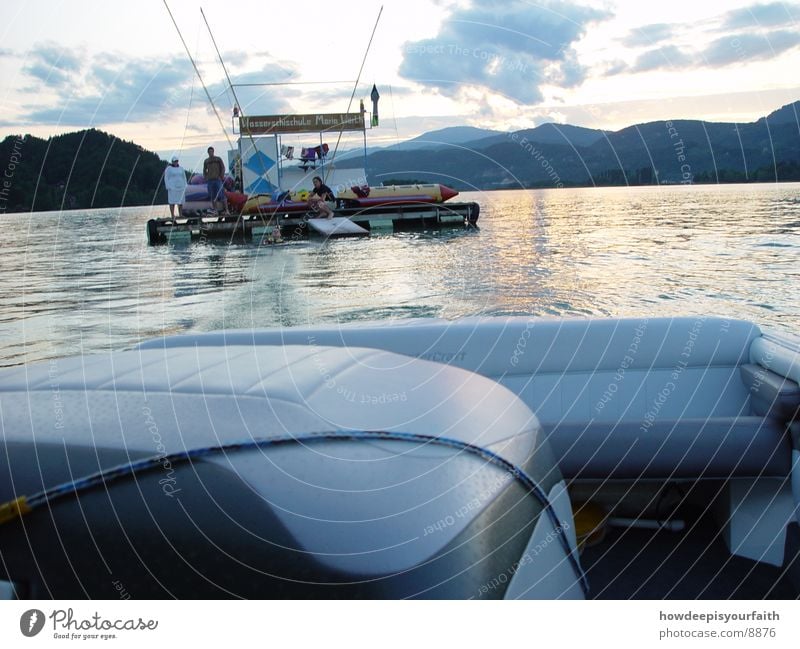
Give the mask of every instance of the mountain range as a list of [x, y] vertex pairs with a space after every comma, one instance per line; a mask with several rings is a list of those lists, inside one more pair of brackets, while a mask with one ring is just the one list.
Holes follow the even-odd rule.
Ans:
[[[725, 123], [694, 120], [673, 120], [643, 123], [612, 132], [563, 124], [547, 123], [532, 129], [510, 132], [483, 132], [481, 137], [472, 138], [473, 131], [460, 127], [431, 132], [407, 142], [370, 153], [367, 157], [368, 178], [371, 184], [380, 184], [382, 179], [440, 182], [461, 189], [488, 189], [508, 187], [538, 187], [800, 180], [800, 102], [793, 102], [752, 123]], [[359, 166], [363, 159], [353, 158], [339, 166]], [[408, 148], [416, 140], [420, 145]]]
[[499, 131], [468, 126], [453, 126], [427, 132], [421, 135], [385, 148], [374, 150], [389, 151], [398, 151], [428, 149], [436, 149], [448, 145], [456, 145], [487, 138], [501, 134]]
[[[752, 123], [725, 123], [689, 120], [647, 122], [612, 132], [564, 124], [546, 123], [532, 129], [505, 132], [462, 126], [440, 129], [383, 149], [374, 149], [367, 156], [368, 181], [375, 186], [386, 180], [442, 183], [460, 190], [509, 188], [735, 182], [800, 180], [800, 101], [787, 105]], [[162, 180], [165, 164], [157, 154], [94, 128], [44, 139], [31, 136], [9, 136], [0, 142], [0, 160], [10, 160], [0, 187], [0, 215], [4, 212], [162, 204], [167, 200]], [[339, 168], [360, 167], [363, 163], [362, 155], [337, 160]]]

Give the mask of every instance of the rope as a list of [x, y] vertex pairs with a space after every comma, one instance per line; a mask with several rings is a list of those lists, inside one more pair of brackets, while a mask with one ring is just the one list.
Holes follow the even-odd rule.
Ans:
[[[354, 97], [356, 93], [362, 72], [379, 22], [383, 10], [383, 6], [381, 6], [377, 17], [359, 70], [347, 108], [345, 112], [349, 113]], [[343, 125], [339, 132], [332, 157], [334, 160], [341, 140], [343, 131]], [[324, 177], [322, 182], [325, 182], [328, 174], [323, 172]]]
[[[202, 8], [199, 8], [216, 52], [220, 63], [225, 75], [234, 100], [234, 106], [238, 108], [240, 117], [244, 115], [243, 107], [240, 103], [233, 84], [209, 24]], [[246, 134], [254, 151], [258, 151], [257, 145], [249, 128], [246, 128]], [[261, 167], [261, 176], [266, 175], [267, 169], [262, 158], [259, 155], [258, 160]], [[243, 170], [239, 179], [242, 185], [242, 190], [244, 190]], [[233, 176], [237, 170], [233, 170]], [[241, 159], [239, 163], [241, 166]]]
[[193, 103], [193, 99], [195, 84], [195, 79], [196, 78], [192, 77], [192, 81], [190, 89], [190, 96], [188, 105], [187, 110], [186, 119], [182, 136], [180, 144], [180, 151], [181, 155], [185, 143], [189, 125], [190, 123], [191, 112]]
[[396, 143], [400, 143], [396, 114], [393, 101], [393, 93], [392, 86], [390, 83], [389, 88], [390, 97], [390, 101], [392, 108], [392, 112], [394, 121], [394, 125], [396, 134]]
[[166, 0], [162, 1], [175, 27], [181, 41], [186, 51], [186, 53], [204, 90], [208, 100], [217, 118], [223, 133], [228, 143], [230, 149], [233, 149], [233, 145], [222, 120], [203, 80], [199, 70], [193, 58], [171, 11]]
[[489, 449], [452, 438], [413, 433], [378, 431], [333, 431], [328, 432], [293, 435], [289, 434], [266, 438], [260, 438], [188, 450], [146, 458], [100, 471], [81, 478], [52, 487], [29, 497], [23, 496], [0, 505], [0, 525], [62, 498], [126, 477], [162, 466], [168, 460], [172, 465], [223, 452], [292, 444], [337, 440], [380, 440], [430, 443], [471, 453], [508, 472], [538, 500], [553, 526], [569, 561], [586, 596], [589, 592], [588, 581], [575, 556], [564, 533], [561, 522], [545, 492], [524, 470]]

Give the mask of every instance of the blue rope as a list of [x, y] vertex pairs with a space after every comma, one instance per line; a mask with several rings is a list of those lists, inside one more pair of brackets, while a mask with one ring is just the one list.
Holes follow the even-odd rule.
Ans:
[[172, 464], [183, 462], [226, 451], [246, 450], [293, 443], [304, 443], [331, 440], [381, 440], [431, 443], [474, 454], [507, 471], [537, 499], [550, 520], [585, 594], [589, 593], [588, 581], [567, 540], [561, 523], [546, 494], [538, 484], [521, 468], [489, 449], [456, 439], [415, 433], [376, 431], [334, 431], [296, 435], [289, 434], [265, 438], [254, 438], [250, 440], [199, 448], [146, 458], [100, 471], [76, 480], [58, 485], [33, 495], [27, 499], [28, 506], [32, 509], [69, 495], [78, 493], [115, 480], [157, 467], [167, 460]]

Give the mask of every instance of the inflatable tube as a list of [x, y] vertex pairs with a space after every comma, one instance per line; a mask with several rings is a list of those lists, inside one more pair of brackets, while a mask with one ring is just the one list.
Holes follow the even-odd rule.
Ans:
[[398, 196], [372, 197], [353, 199], [343, 199], [346, 205], [366, 207], [385, 205], [410, 204], [425, 204], [438, 203], [439, 201], [432, 200], [430, 196], [426, 195], [396, 195]]
[[309, 208], [307, 201], [303, 200], [285, 200], [281, 202], [275, 201], [271, 194], [257, 194], [247, 198], [242, 207], [241, 213], [246, 215], [259, 213], [268, 214], [278, 211], [282, 213], [301, 212], [306, 212]]
[[[190, 185], [187, 189], [185, 196], [185, 203], [202, 203], [207, 204], [210, 208], [209, 196], [206, 183], [202, 185]], [[247, 196], [241, 192], [229, 191], [224, 191], [230, 210], [239, 212], [245, 204], [247, 200]]]
[[[386, 205], [417, 204], [438, 204], [458, 195], [458, 192], [440, 184], [430, 184], [426, 185], [401, 185], [385, 187], [354, 187], [337, 193], [336, 199], [349, 207], [372, 207]], [[307, 200], [310, 193], [304, 189], [289, 193], [289, 200], [278, 201], [275, 194], [258, 194], [248, 197], [241, 209], [241, 214], [257, 214], [304, 212], [309, 210]]]
[[187, 202], [209, 201], [209, 196], [207, 186], [204, 182], [202, 185], [189, 185], [186, 191], [185, 200]]
[[248, 197], [244, 194], [240, 192], [230, 191], [225, 191], [225, 193], [229, 208], [231, 212], [241, 213], [247, 201]]
[[337, 192], [337, 199], [357, 202], [360, 205], [368, 205], [381, 204], [374, 202], [364, 202], [380, 198], [385, 199], [392, 198], [392, 203], [399, 202], [420, 202], [419, 198], [424, 196], [425, 202], [432, 203], [444, 202], [458, 195], [457, 191], [440, 184], [419, 184], [417, 185], [399, 185], [375, 187], [353, 187]]

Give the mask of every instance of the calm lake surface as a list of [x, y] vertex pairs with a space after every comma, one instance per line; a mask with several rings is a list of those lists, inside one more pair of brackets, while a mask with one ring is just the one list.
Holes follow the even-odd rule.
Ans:
[[82, 353], [126, 348], [146, 338], [189, 331], [316, 324], [394, 318], [527, 314], [552, 317], [692, 315], [705, 314], [747, 319], [776, 329], [800, 333], [800, 184], [764, 184], [511, 191], [461, 194], [460, 199], [478, 201], [482, 207], [479, 232], [456, 229], [426, 232], [374, 234], [366, 239], [304, 240], [279, 246], [210, 242], [148, 247], [144, 227], [149, 218], [168, 214], [165, 206], [103, 210], [14, 214], [0, 217], [0, 367]]

